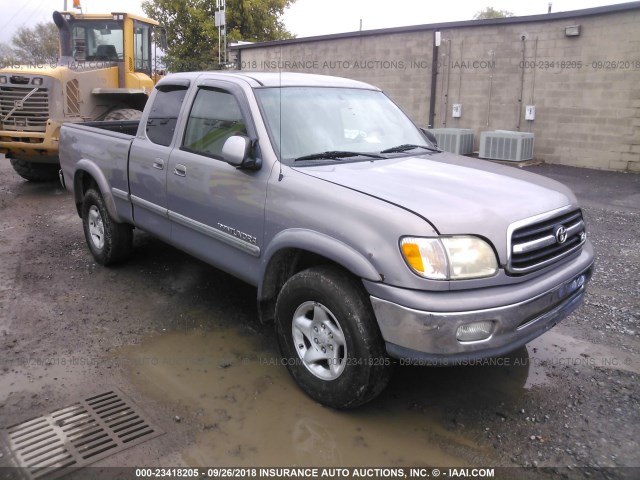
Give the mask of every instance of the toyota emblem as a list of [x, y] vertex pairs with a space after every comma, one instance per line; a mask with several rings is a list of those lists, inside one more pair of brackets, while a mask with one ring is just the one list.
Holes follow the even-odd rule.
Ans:
[[554, 228], [554, 235], [556, 240], [558, 244], [563, 244], [567, 239], [567, 230], [563, 225], [559, 225], [555, 227]]

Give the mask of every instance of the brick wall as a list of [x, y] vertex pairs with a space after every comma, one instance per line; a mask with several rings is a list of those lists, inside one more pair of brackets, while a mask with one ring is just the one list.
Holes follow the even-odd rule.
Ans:
[[[535, 132], [534, 156], [546, 162], [593, 168], [640, 172], [640, 16], [640, 7], [624, 11], [557, 19], [551, 14], [548, 19], [499, 24], [467, 22], [448, 28], [439, 27], [441, 43], [438, 49], [434, 127], [470, 128], [475, 130], [477, 151], [480, 131], [500, 129]], [[425, 26], [407, 31], [379, 31], [372, 35], [329, 36], [313, 41], [290, 41], [241, 48], [239, 65], [242, 70], [272, 71], [285, 70], [342, 76], [364, 81], [380, 87], [393, 99], [421, 126], [428, 126], [429, 120], [434, 30]], [[535, 121], [529, 121], [524, 118], [526, 105], [536, 105]], [[566, 37], [565, 26], [580, 25], [580, 36]], [[454, 103], [462, 104], [462, 118], [452, 118], [451, 111]]]

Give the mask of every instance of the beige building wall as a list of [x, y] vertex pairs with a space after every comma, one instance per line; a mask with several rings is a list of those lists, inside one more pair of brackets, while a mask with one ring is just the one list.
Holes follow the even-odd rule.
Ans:
[[[534, 156], [546, 162], [593, 168], [640, 172], [640, 2], [634, 2], [625, 11], [570, 16], [553, 14], [494, 22], [464, 22], [328, 36], [313, 40], [304, 39], [240, 47], [238, 63], [241, 70], [268, 71], [293, 71], [342, 76], [364, 81], [380, 87], [393, 99], [421, 126], [429, 125], [434, 32], [439, 30], [441, 40], [438, 48], [435, 103], [433, 127], [472, 128], [475, 132], [475, 150], [479, 145], [480, 132], [500, 129], [535, 133]], [[535, 121], [525, 120], [525, 105], [535, 105]], [[452, 118], [452, 104], [462, 104], [462, 117]], [[566, 36], [565, 29], [570, 26], [579, 26], [579, 36]]]

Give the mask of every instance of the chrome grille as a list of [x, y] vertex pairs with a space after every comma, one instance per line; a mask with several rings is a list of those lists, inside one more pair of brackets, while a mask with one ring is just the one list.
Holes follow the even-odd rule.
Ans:
[[580, 249], [586, 239], [585, 226], [581, 210], [574, 210], [569, 212], [538, 220], [531, 223], [516, 227], [511, 234], [510, 245], [510, 259], [508, 267], [509, 272], [516, 274], [527, 273], [544, 267], [558, 261], [563, 258]]
[[33, 93], [29, 95], [34, 89], [34, 87], [0, 86], [0, 122], [3, 130], [44, 132], [49, 115], [48, 88], [39, 88]]

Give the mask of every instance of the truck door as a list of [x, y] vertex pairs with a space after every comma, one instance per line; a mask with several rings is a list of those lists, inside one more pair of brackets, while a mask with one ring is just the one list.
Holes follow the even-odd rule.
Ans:
[[159, 85], [155, 90], [152, 97], [148, 116], [142, 117], [146, 124], [144, 129], [140, 128], [131, 148], [129, 158], [129, 185], [133, 207], [133, 216], [135, 225], [165, 240], [170, 242], [170, 223], [168, 217], [166, 186], [169, 158], [173, 146], [177, 121], [189, 84], [181, 80], [180, 83]]
[[[231, 135], [243, 135], [253, 140], [257, 138], [246, 98], [240, 86], [227, 82], [206, 80], [198, 86], [193, 102], [188, 111], [180, 144], [171, 153], [167, 182], [167, 195], [169, 214], [172, 226], [172, 243], [194, 255], [251, 283], [256, 284], [264, 224], [264, 209], [269, 171], [265, 168], [257, 170], [248, 170], [231, 166], [222, 159], [222, 146]], [[259, 151], [254, 151], [255, 156], [260, 156]]]

